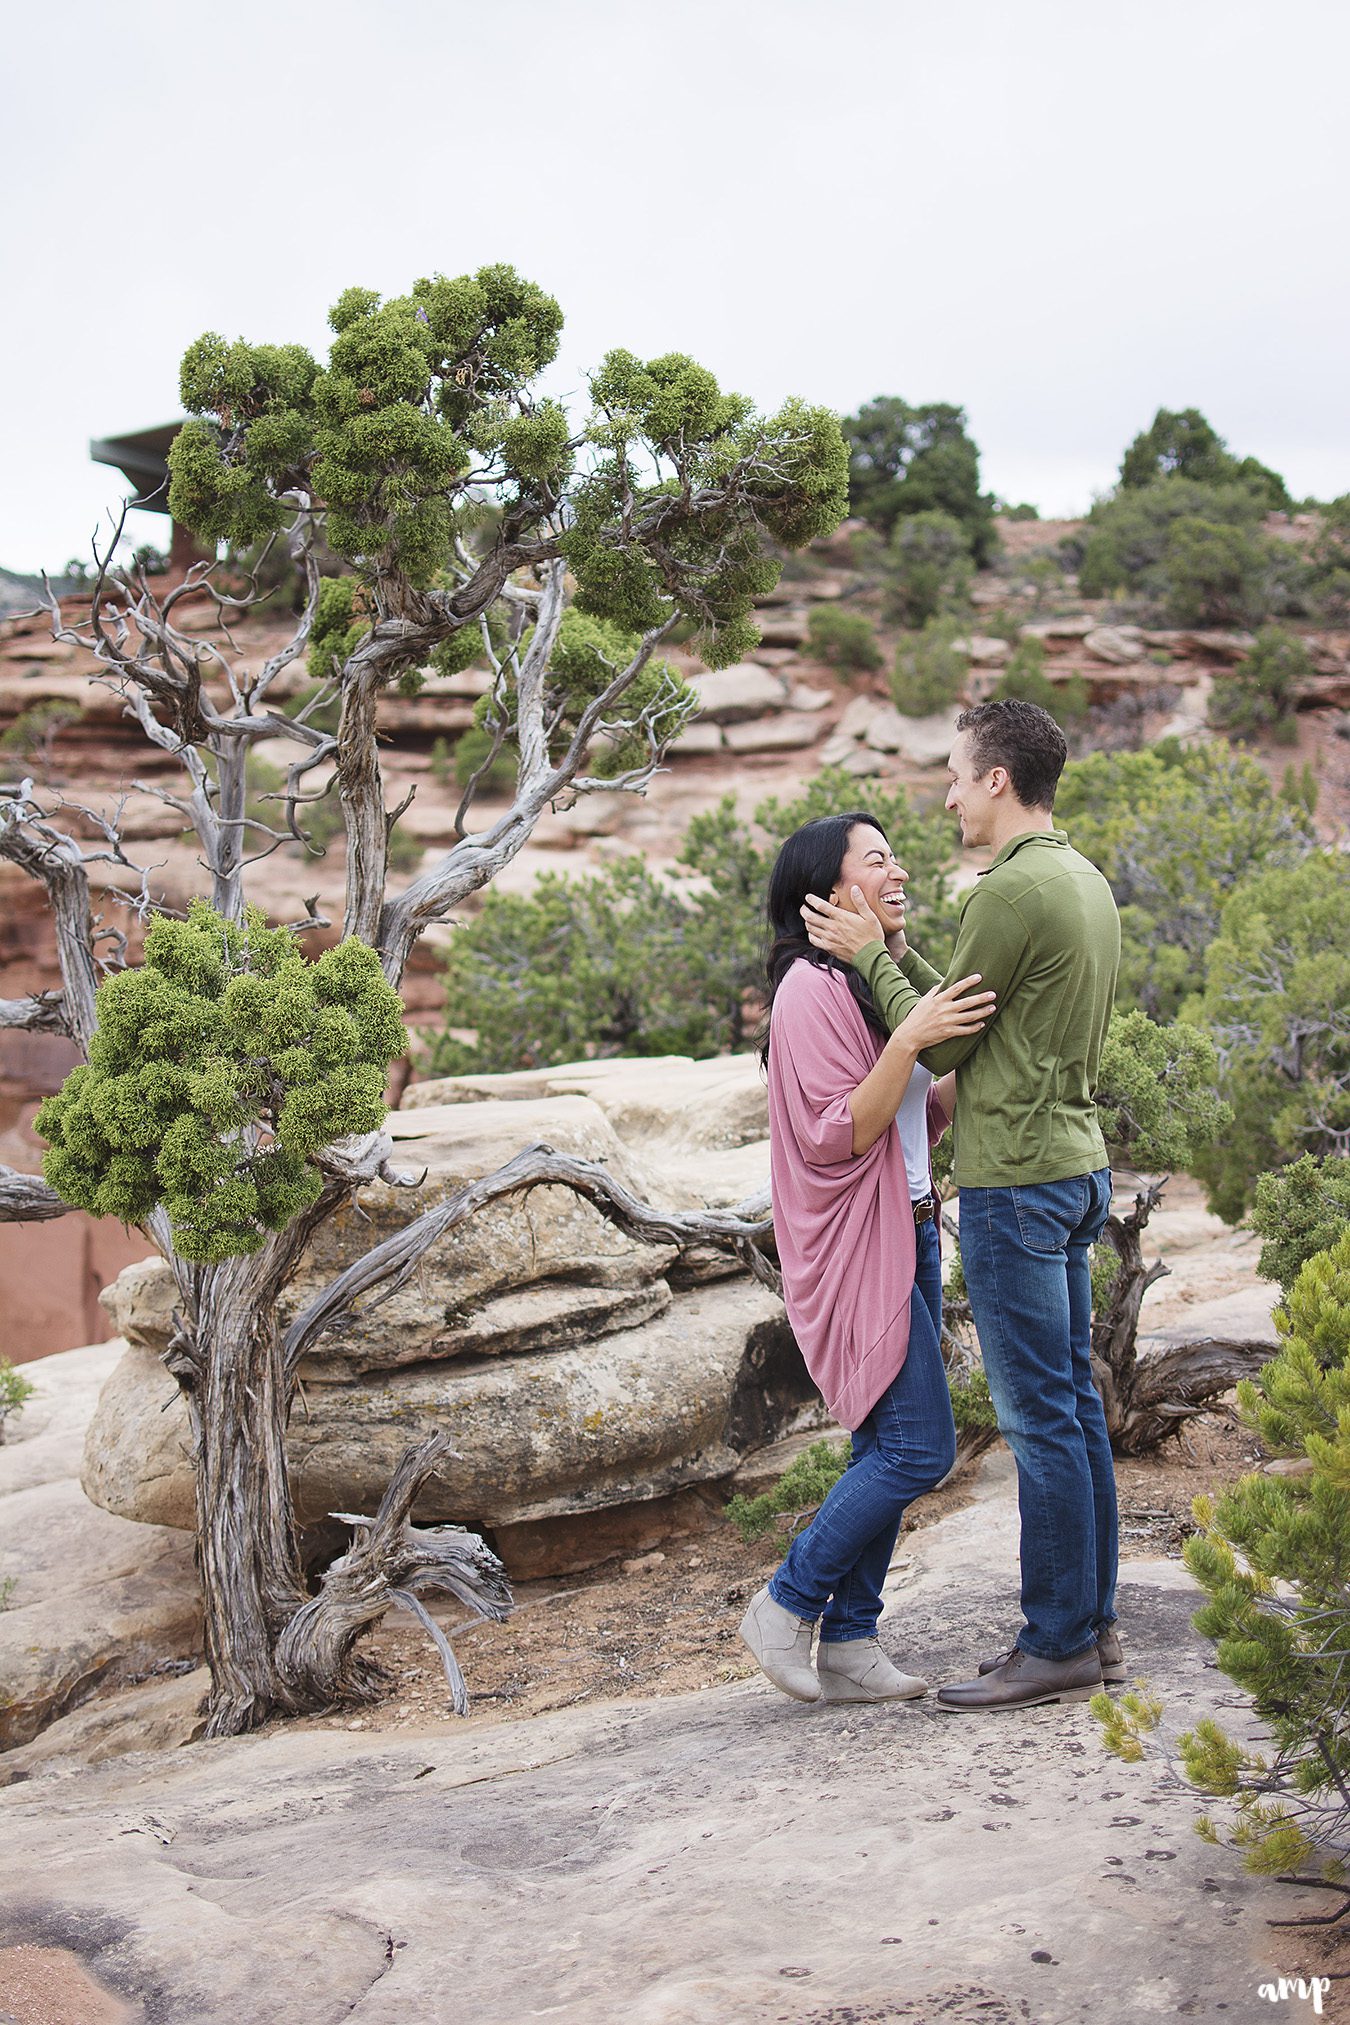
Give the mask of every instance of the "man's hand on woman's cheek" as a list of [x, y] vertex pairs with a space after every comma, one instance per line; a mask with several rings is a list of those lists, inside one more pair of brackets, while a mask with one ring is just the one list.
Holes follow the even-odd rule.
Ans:
[[807, 895], [802, 913], [808, 937], [812, 945], [849, 962], [868, 944], [886, 940], [882, 924], [867, 902], [860, 888], [855, 885], [851, 890], [854, 912], [836, 905], [827, 899], [812, 895]]

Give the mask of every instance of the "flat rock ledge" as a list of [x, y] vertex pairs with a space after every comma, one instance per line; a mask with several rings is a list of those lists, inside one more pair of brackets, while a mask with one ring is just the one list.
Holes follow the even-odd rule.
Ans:
[[[393, 1735], [281, 1724], [262, 1735], [128, 1757], [63, 1777], [32, 1777], [0, 1794], [0, 1988], [9, 1948], [61, 1950], [129, 2025], [211, 2025], [228, 2016], [257, 2025], [514, 2025], [537, 2016], [570, 2025], [1075, 2025], [1083, 2021], [1197, 2017], [1247, 2025], [1273, 2014], [1259, 1984], [1309, 1967], [1311, 1943], [1266, 1921], [1306, 1910], [1308, 1894], [1242, 1874], [1236, 1858], [1193, 1834], [1199, 1800], [1153, 1761], [1127, 1766], [1107, 1756], [1083, 1704], [987, 1718], [945, 1716], [932, 1700], [886, 1708], [802, 1707], [750, 1678], [670, 1699], [579, 1707], [509, 1724], [435, 1722]], [[903, 1666], [935, 1680], [964, 1678], [1016, 1623], [1016, 1492], [1006, 1455], [986, 1464], [975, 1505], [909, 1538], [893, 1572], [881, 1643]], [[1165, 1697], [1167, 1735], [1213, 1711], [1240, 1723], [1189, 1621], [1197, 1596], [1176, 1562], [1127, 1563], [1120, 1603], [1129, 1659]]]

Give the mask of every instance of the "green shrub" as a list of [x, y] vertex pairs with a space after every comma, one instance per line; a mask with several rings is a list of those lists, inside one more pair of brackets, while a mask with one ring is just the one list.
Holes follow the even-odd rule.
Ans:
[[822, 1438], [806, 1448], [768, 1490], [751, 1499], [737, 1494], [726, 1504], [726, 1517], [749, 1545], [773, 1532], [779, 1520], [788, 1520], [775, 1543], [775, 1551], [784, 1552], [790, 1539], [807, 1525], [847, 1466], [852, 1448], [848, 1441]]
[[1273, 792], [1265, 772], [1252, 756], [1220, 745], [1189, 749], [1170, 741], [1140, 752], [1095, 752], [1067, 764], [1056, 800], [1056, 821], [1068, 829], [1073, 844], [1104, 871], [1121, 910], [1122, 960], [1117, 1004], [1141, 1007], [1159, 1021], [1173, 1018], [1202, 975], [1204, 954], [1218, 932], [1224, 901], [1242, 881], [1264, 867], [1293, 864], [1313, 848], [1316, 835], [1302, 799], [1287, 800]]
[[1340, 1154], [1320, 1157], [1304, 1154], [1287, 1166], [1258, 1177], [1249, 1224], [1263, 1240], [1257, 1269], [1263, 1277], [1278, 1282], [1286, 1302], [1302, 1266], [1316, 1254], [1331, 1249], [1350, 1225], [1350, 1161]]
[[1340, 1154], [1350, 1140], [1350, 859], [1335, 851], [1314, 851], [1295, 865], [1260, 872], [1234, 891], [1224, 908], [1219, 933], [1206, 952], [1204, 988], [1187, 1006], [1187, 1015], [1208, 1027], [1220, 1051], [1220, 1092], [1234, 1109], [1234, 1123], [1221, 1140], [1203, 1151], [1194, 1170], [1207, 1186], [1212, 1207], [1231, 1222], [1245, 1213], [1258, 1175], [1308, 1154]]
[[[1280, 1324], [1284, 1344], [1256, 1381], [1238, 1386], [1240, 1416], [1274, 1454], [1295, 1464], [1299, 1474], [1248, 1476], [1218, 1499], [1195, 1501], [1202, 1532], [1186, 1543], [1184, 1561], [1209, 1598], [1194, 1622], [1215, 1643], [1218, 1666], [1249, 1698], [1272, 1748], [1258, 1752], [1231, 1739], [1216, 1722], [1206, 1721], [1179, 1740], [1184, 1768], [1195, 1785], [1236, 1807], [1230, 1839], [1252, 1871], [1271, 1875], [1318, 1865], [1328, 1878], [1340, 1879], [1350, 1856], [1350, 1687], [1343, 1662], [1350, 1635], [1345, 1569], [1350, 1560], [1350, 1375], [1350, 1232], [1302, 1266]], [[1219, 1829], [1205, 1821], [1201, 1830], [1217, 1841]]]
[[960, 634], [959, 622], [951, 618], [934, 618], [918, 633], [903, 638], [897, 647], [889, 684], [896, 707], [904, 714], [921, 718], [949, 708], [959, 700], [967, 681], [968, 665], [965, 655], [954, 645]]
[[1243, 483], [1203, 483], [1175, 474], [1136, 489], [1122, 488], [1114, 497], [1095, 506], [1090, 514], [1079, 577], [1081, 590], [1089, 597], [1125, 596], [1139, 601], [1160, 618], [1179, 625], [1249, 625], [1296, 607], [1303, 566], [1294, 550], [1263, 533], [1264, 502]]
[[881, 668], [884, 659], [871, 622], [864, 614], [846, 610], [835, 604], [824, 604], [813, 607], [808, 622], [808, 633], [810, 648], [815, 657], [831, 666], [850, 671], [868, 672]]
[[1318, 529], [1309, 557], [1307, 589], [1310, 602], [1317, 616], [1336, 625], [1344, 624], [1350, 617], [1350, 492], [1320, 508]]
[[993, 521], [994, 497], [980, 491], [978, 450], [967, 433], [964, 410], [946, 403], [913, 407], [897, 397], [879, 397], [841, 424], [849, 455], [849, 510], [888, 536], [899, 517], [937, 511], [959, 522], [965, 531], [967, 551], [978, 567], [987, 563], [998, 544]]
[[949, 513], [934, 510], [900, 516], [893, 527], [884, 565], [886, 588], [886, 616], [908, 627], [921, 627], [941, 614], [965, 607], [973, 574], [967, 529]]
[[678, 884], [658, 880], [638, 858], [624, 858], [586, 878], [545, 875], [528, 898], [489, 891], [479, 918], [455, 930], [446, 961], [446, 1032], [434, 1043], [428, 1073], [496, 1072], [603, 1055], [681, 1053], [704, 1056], [746, 1047], [759, 1024], [764, 983], [765, 899], [772, 861], [783, 838], [813, 817], [853, 806], [874, 813], [912, 876], [911, 920], [937, 963], [945, 956], [955, 928], [946, 868], [953, 842], [947, 817], [918, 815], [903, 791], [830, 769], [789, 802], [767, 799], [746, 820], [730, 796], [691, 822], [680, 849]]
[[1120, 472], [1121, 489], [1137, 489], [1174, 475], [1205, 484], [1242, 484], [1253, 494], [1263, 511], [1288, 510], [1292, 503], [1282, 477], [1252, 458], [1237, 460], [1199, 410], [1170, 411], [1160, 408], [1148, 430], [1139, 433], [1125, 453]]
[[1278, 742], [1293, 743], [1297, 736], [1297, 703], [1304, 684], [1312, 672], [1312, 661], [1302, 639], [1285, 629], [1271, 624], [1261, 629], [1251, 652], [1232, 672], [1215, 679], [1208, 712], [1210, 723], [1241, 738], [1271, 731]]
[[1033, 637], [1021, 641], [1004, 667], [991, 693], [994, 698], [1013, 698], [1033, 703], [1044, 709], [1066, 730], [1076, 727], [1087, 714], [1089, 699], [1087, 685], [1081, 676], [1073, 676], [1061, 683], [1052, 683], [1045, 673], [1045, 648], [1041, 641]]
[[0, 1442], [4, 1441], [8, 1416], [21, 1412], [36, 1388], [33, 1383], [17, 1370], [8, 1358], [0, 1354]]
[[243, 923], [228, 922], [203, 901], [193, 901], [187, 922], [152, 917], [142, 965], [115, 973], [99, 987], [88, 1063], [77, 1066], [37, 1113], [35, 1128], [49, 1143], [43, 1173], [64, 1202], [139, 1225], [160, 1205], [169, 1216], [179, 1256], [203, 1264], [253, 1252], [318, 1198], [324, 1184], [315, 1156], [335, 1139], [377, 1129], [385, 1116], [384, 1089], [388, 1063], [407, 1046], [398, 994], [385, 982], [376, 952], [353, 937], [309, 963], [286, 928], [268, 929], [260, 910], [250, 908]]
[[1241, 526], [1188, 517], [1171, 522], [1164, 549], [1163, 566], [1166, 575], [1165, 616], [1177, 625], [1247, 626], [1257, 623], [1269, 613], [1286, 608], [1287, 601], [1277, 586], [1278, 566], [1284, 561], [1284, 550], [1263, 535]]

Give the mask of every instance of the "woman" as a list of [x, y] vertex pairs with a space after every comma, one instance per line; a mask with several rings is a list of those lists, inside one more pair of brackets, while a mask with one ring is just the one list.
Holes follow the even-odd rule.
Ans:
[[[970, 993], [978, 976], [927, 993], [890, 1037], [857, 973], [810, 945], [801, 912], [809, 892], [851, 909], [854, 885], [883, 923], [893, 953], [903, 953], [906, 875], [872, 817], [856, 812], [808, 822], [782, 845], [770, 882], [769, 1020], [763, 1054], [768, 1073], [772, 1191], [786, 1308], [805, 1361], [832, 1414], [854, 1433], [851, 1462], [770, 1582], [752, 1599], [740, 1632], [768, 1679], [796, 1699], [869, 1702], [919, 1697], [927, 1683], [897, 1671], [875, 1638], [884, 1582], [905, 1508], [944, 1479], [954, 1463], [955, 1434], [940, 1348], [940, 1254], [929, 1150], [952, 1114], [951, 1077], [936, 1085], [917, 1060], [920, 1050], [957, 1034], [979, 1031], [992, 1013], [993, 992]], [[815, 1621], [821, 1626], [816, 1668], [810, 1662]]]

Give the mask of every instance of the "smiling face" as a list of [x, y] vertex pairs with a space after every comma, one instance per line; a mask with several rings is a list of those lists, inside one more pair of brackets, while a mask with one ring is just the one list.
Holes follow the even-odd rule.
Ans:
[[856, 884], [888, 934], [898, 933], [905, 926], [905, 888], [909, 875], [900, 865], [880, 831], [870, 825], [856, 824], [849, 833], [848, 846], [840, 867], [839, 876], [829, 898], [847, 911], [855, 911], [850, 888]]
[[999, 795], [1004, 792], [1007, 779], [1006, 768], [991, 766], [979, 780], [975, 778], [971, 755], [971, 735], [963, 731], [955, 737], [948, 763], [950, 785], [944, 806], [958, 816], [963, 844], [969, 847], [990, 843], [998, 817]]

